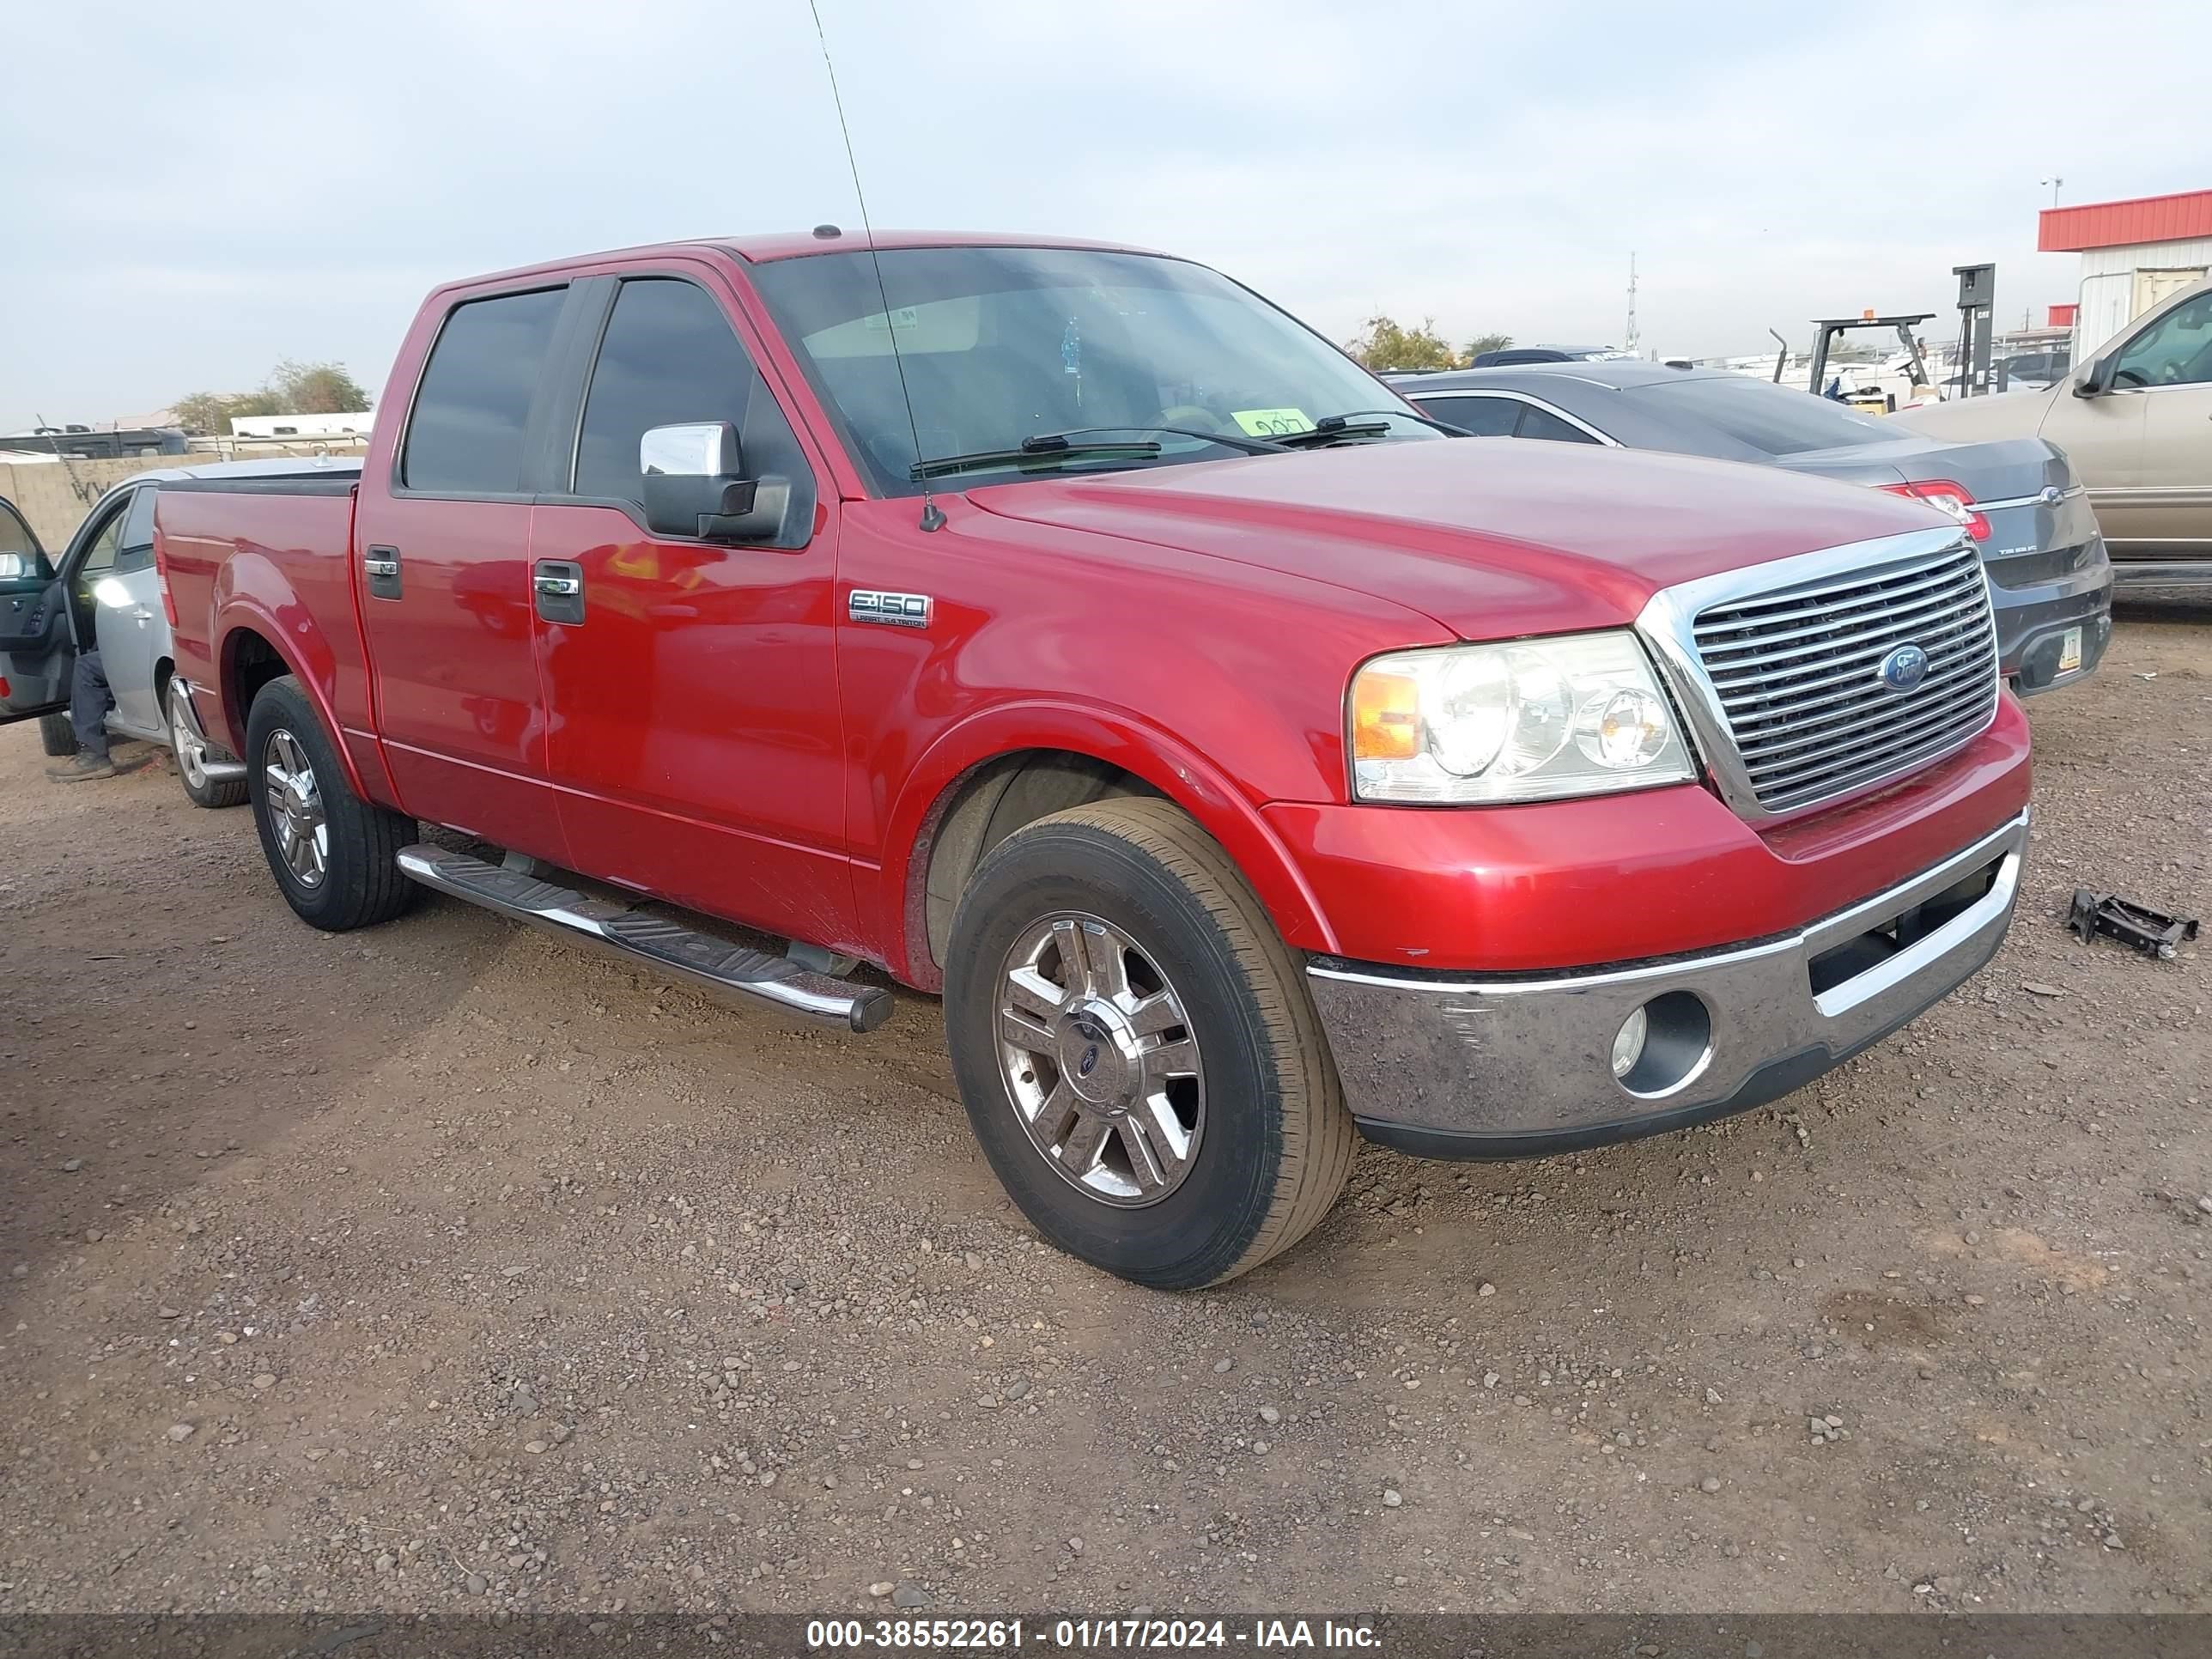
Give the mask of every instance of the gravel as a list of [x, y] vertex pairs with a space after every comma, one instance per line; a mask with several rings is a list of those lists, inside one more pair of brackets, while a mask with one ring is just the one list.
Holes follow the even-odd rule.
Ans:
[[1364, 1147], [1339, 1209], [1298, 1250], [1219, 1291], [1166, 1297], [1113, 1281], [1042, 1246], [980, 1160], [951, 1080], [935, 1004], [901, 992], [893, 1024], [860, 1040], [731, 1011], [462, 906], [430, 902], [384, 929], [319, 935], [283, 910], [244, 814], [196, 811], [158, 766], [88, 788], [49, 788], [30, 727], [0, 728], [0, 823], [10, 848], [6, 945], [40, 969], [13, 976], [0, 1115], [0, 1596], [11, 1612], [288, 1610], [384, 1615], [968, 1610], [1273, 1608], [1583, 1612], [2212, 1610], [2201, 1359], [2212, 1247], [2212, 1006], [2200, 946], [2166, 963], [2073, 939], [2061, 924], [2077, 884], [2206, 913], [2212, 631], [2196, 617], [2124, 620], [2104, 672], [2034, 703], [2039, 808], [2018, 922], [1997, 963], [1911, 1027], [1775, 1106], [1701, 1129], [1531, 1164], [1426, 1164]]

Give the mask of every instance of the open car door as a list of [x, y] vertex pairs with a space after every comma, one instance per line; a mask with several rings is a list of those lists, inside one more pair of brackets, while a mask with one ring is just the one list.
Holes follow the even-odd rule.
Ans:
[[0, 725], [64, 710], [68, 704], [75, 650], [67, 592], [29, 526], [12, 503], [0, 497]]

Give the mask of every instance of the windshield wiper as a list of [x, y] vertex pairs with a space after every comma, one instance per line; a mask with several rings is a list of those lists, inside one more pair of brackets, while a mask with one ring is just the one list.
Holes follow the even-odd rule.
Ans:
[[917, 462], [909, 471], [914, 480], [995, 466], [1040, 465], [1060, 459], [1113, 458], [1145, 459], [1161, 453], [1163, 447], [1154, 441], [1104, 443], [1077, 441], [1097, 434], [1124, 432], [1154, 432], [1196, 439], [1250, 454], [1279, 453], [1287, 446], [1279, 441], [1237, 434], [1208, 432], [1197, 428], [1140, 424], [1097, 426], [1028, 437], [1017, 447], [935, 458]]
[[1026, 440], [1020, 447], [933, 458], [917, 461], [909, 470], [910, 477], [918, 482], [927, 478], [965, 471], [1012, 465], [1035, 468], [1065, 460], [1109, 458], [1143, 459], [1160, 454], [1162, 447], [1157, 441], [1075, 443], [1050, 434], [1045, 437]]
[[1348, 438], [1373, 436], [1389, 431], [1388, 421], [1364, 420], [1360, 417], [1382, 416], [1413, 421], [1451, 436], [1462, 435], [1461, 429], [1403, 409], [1372, 409], [1344, 412], [1321, 417], [1310, 431], [1278, 434], [1276, 441], [1285, 447], [1316, 447]]
[[1136, 423], [1126, 425], [1090, 427], [1025, 440], [1024, 448], [1054, 447], [1057, 441], [1109, 432], [1154, 432], [1193, 438], [1254, 454], [1279, 452], [1287, 446], [1275, 439], [1243, 434], [1207, 431], [1199, 428]]

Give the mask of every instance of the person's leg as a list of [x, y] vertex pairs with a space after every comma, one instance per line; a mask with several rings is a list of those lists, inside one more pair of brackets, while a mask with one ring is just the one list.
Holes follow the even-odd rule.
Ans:
[[71, 691], [70, 718], [80, 751], [103, 762], [109, 758], [109, 743], [104, 723], [105, 715], [112, 704], [112, 697], [98, 649], [82, 652], [76, 659]]
[[70, 717], [79, 751], [67, 767], [49, 769], [49, 776], [65, 781], [115, 776], [103, 719], [113, 701], [98, 650], [82, 652], [76, 660], [71, 685]]

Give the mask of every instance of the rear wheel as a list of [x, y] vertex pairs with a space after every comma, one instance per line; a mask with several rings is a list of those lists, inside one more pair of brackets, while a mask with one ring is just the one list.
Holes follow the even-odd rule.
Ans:
[[40, 739], [44, 753], [50, 757], [70, 757], [78, 752], [79, 747], [70, 717], [65, 714], [57, 713], [41, 716], [39, 724]]
[[390, 920], [406, 908], [416, 890], [399, 872], [396, 860], [399, 849], [415, 840], [416, 825], [409, 818], [364, 800], [351, 791], [334, 747], [296, 678], [285, 675], [264, 685], [253, 702], [247, 726], [247, 788], [264, 854], [285, 899], [302, 919], [325, 931], [344, 931]]
[[245, 803], [250, 784], [247, 779], [212, 780], [206, 774], [209, 745], [198, 732], [189, 702], [189, 694], [182, 680], [172, 678], [166, 696], [171, 750], [184, 791], [196, 805], [207, 808], [230, 808]]
[[953, 1066], [974, 1130], [1001, 1182], [1036, 1228], [1062, 1249], [1122, 1277], [1158, 1288], [1194, 1288], [1233, 1279], [1295, 1243], [1324, 1216], [1348, 1176], [1356, 1141], [1300, 968], [1225, 853], [1173, 804], [1143, 797], [1100, 802], [1047, 817], [1007, 836], [980, 865], [954, 919], [945, 995]]

